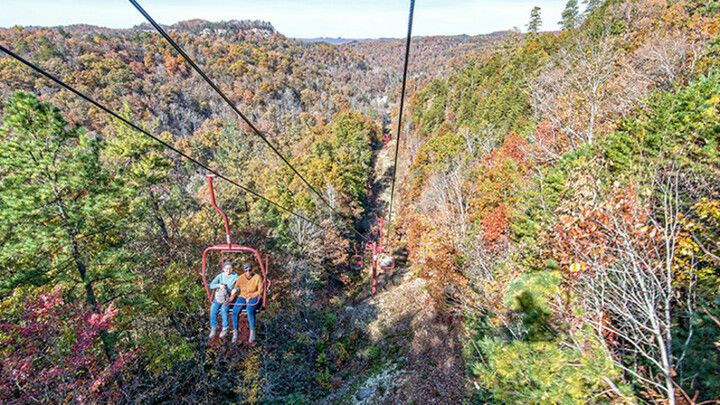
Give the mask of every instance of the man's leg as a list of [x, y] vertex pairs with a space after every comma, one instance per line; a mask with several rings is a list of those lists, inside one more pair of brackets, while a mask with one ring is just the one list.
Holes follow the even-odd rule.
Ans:
[[244, 298], [240, 297], [235, 299], [232, 315], [233, 330], [232, 343], [237, 342], [238, 331], [239, 315], [245, 303]]
[[232, 317], [233, 329], [238, 330], [239, 315], [246, 303], [245, 299], [243, 297], [239, 297], [235, 300], [235, 304], [233, 310]]
[[248, 300], [247, 307], [246, 312], [247, 310], [249, 327], [252, 330], [256, 329], [255, 328], [255, 313], [257, 306], [259, 298], [257, 297]]
[[259, 297], [256, 297], [249, 300], [247, 306], [246, 310], [248, 315], [249, 331], [249, 342], [254, 342], [255, 338], [255, 312], [259, 301]]

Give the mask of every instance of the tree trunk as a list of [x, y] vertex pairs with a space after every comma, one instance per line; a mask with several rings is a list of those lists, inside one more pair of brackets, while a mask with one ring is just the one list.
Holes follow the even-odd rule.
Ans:
[[665, 342], [661, 332], [657, 331], [656, 337], [661, 356], [661, 360], [663, 367], [666, 393], [669, 405], [675, 405], [675, 399], [672, 372], [672, 361], [670, 352], [671, 348], [665, 344], [671, 342]]
[[[71, 246], [71, 254], [77, 270], [83, 284], [86, 294], [86, 301], [95, 313], [99, 313], [100, 309], [93, 289], [92, 282], [87, 275], [87, 267], [82, 258], [77, 241], [77, 234], [74, 228], [70, 225], [68, 217], [66, 213], [61, 199], [57, 204], [58, 210], [61, 218]], [[101, 338], [104, 353], [109, 363], [113, 362], [113, 352], [109, 337], [106, 331], [101, 331]]]
[[[91, 281], [87, 275], [87, 268], [82, 258], [74, 235], [71, 235], [71, 244], [72, 256], [79, 274], [83, 283], [86, 294], [86, 300], [88, 305], [92, 307], [94, 312], [99, 313], [101, 310], [97, 301]], [[101, 333], [101, 340], [103, 344], [103, 351], [109, 363], [113, 361], [114, 356], [111, 343], [109, 341], [109, 337], [106, 331], [102, 330]]]
[[169, 231], [168, 233], [167, 227], [160, 213], [160, 208], [157, 201], [155, 194], [151, 191], [148, 192], [150, 197], [153, 214], [154, 219], [157, 225], [160, 230], [163, 240], [169, 247], [170, 243]]

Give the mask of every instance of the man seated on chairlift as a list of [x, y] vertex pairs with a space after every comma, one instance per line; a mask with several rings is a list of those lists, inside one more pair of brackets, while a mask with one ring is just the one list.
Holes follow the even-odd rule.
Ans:
[[249, 332], [249, 344], [255, 341], [255, 312], [260, 302], [263, 290], [262, 279], [259, 275], [252, 272], [252, 265], [249, 263], [244, 263], [244, 273], [237, 278], [234, 285], [230, 299], [234, 304], [232, 315], [233, 331], [232, 343], [237, 342], [238, 330], [238, 319], [240, 313], [244, 308], [248, 316]]
[[217, 320], [218, 312], [220, 312], [222, 320], [222, 330], [219, 335], [221, 339], [227, 334], [228, 328], [228, 315], [229, 309], [228, 304], [230, 301], [230, 290], [239, 276], [233, 271], [231, 263], [227, 262], [223, 264], [223, 271], [213, 279], [209, 286], [210, 289], [215, 291], [210, 309], [210, 329], [209, 339], [215, 338], [217, 327]]

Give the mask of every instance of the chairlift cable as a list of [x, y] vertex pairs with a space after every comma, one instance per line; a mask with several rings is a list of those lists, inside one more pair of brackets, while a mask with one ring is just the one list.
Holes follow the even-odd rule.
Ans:
[[[388, 218], [388, 225], [392, 227], [392, 219], [394, 196], [396, 180], [398, 156], [399, 152], [400, 136], [402, 125], [402, 120], [405, 96], [410, 49], [411, 41], [414, 7], [415, 0], [410, 0], [410, 7], [408, 21], [408, 25], [406, 42], [402, 84], [398, 117], [397, 135], [394, 156], [394, 160], [392, 182]], [[389, 232], [385, 234], [389, 236]]]
[[31, 62], [23, 58], [6, 47], [0, 44], [0, 50], [39, 73], [43, 76], [88, 102], [101, 110], [148, 137], [154, 140], [189, 161], [220, 178], [238, 187], [244, 191], [296, 217], [323, 229], [323, 227], [314, 221], [301, 214], [297, 213], [245, 186], [229, 178], [176, 148], [113, 111], [98, 102], [89, 96], [83, 93]]
[[136, 0], [128, 0], [145, 18], [185, 60], [213, 89], [252, 130], [255, 134], [261, 138], [264, 142], [272, 151], [276, 155], [289, 167], [316, 196], [338, 216], [342, 216], [322, 195], [317, 189], [308, 182], [305, 178], [285, 157], [238, 108], [219, 87], [215, 82], [210, 79], [207, 75], [183, 49], [142, 7]]

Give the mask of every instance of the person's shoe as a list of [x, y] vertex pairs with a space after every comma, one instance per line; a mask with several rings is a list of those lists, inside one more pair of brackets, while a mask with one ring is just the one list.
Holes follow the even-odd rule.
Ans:
[[254, 329], [250, 329], [249, 333], [249, 337], [248, 341], [249, 343], [253, 343], [255, 340], [255, 331]]
[[232, 338], [231, 343], [236, 343], [238, 338], [238, 330], [236, 329], [234, 329], [232, 333]]
[[209, 339], [213, 339], [214, 338], [216, 334], [216, 330], [215, 328], [211, 328], [210, 333], [208, 337]]
[[219, 335], [220, 338], [224, 338], [227, 334], [228, 330], [228, 328], [223, 328]]

